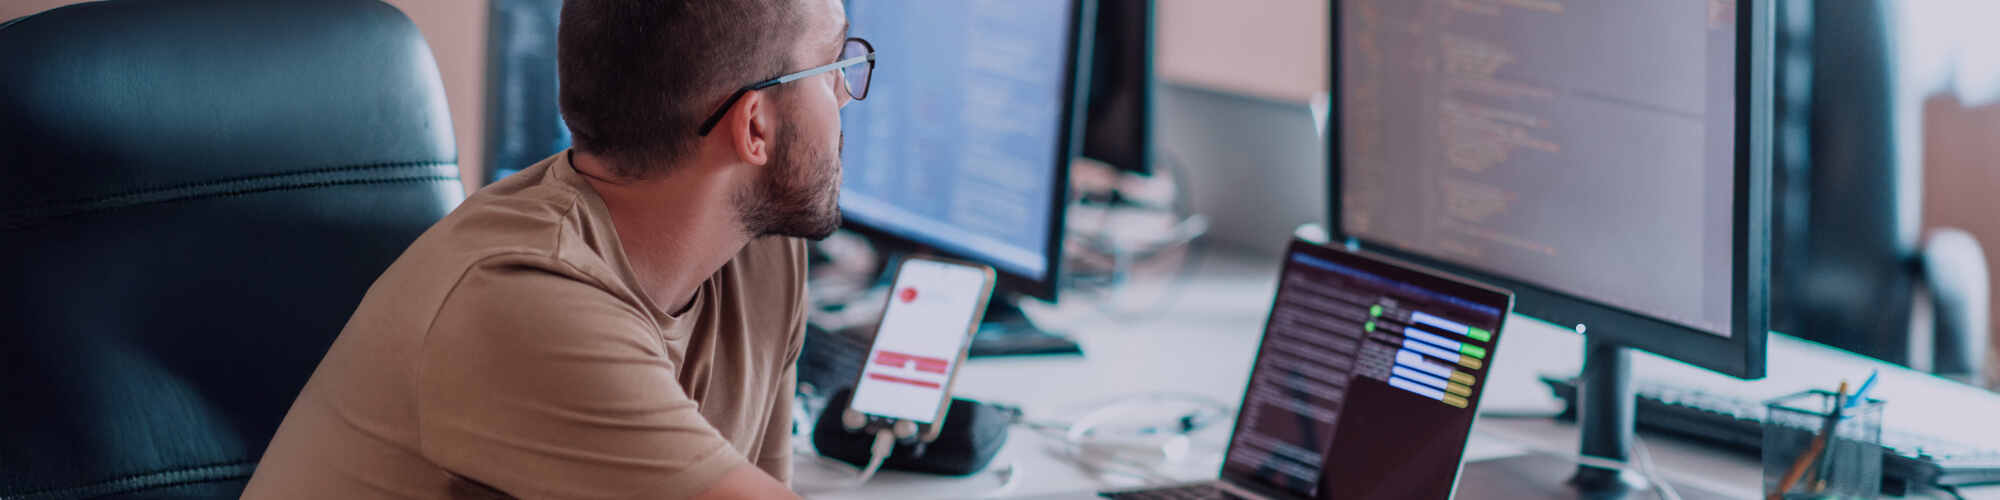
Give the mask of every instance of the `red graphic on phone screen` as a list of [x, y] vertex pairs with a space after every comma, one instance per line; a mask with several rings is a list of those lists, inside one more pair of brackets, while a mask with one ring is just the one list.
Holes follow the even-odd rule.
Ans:
[[901, 302], [906, 303], [911, 303], [916, 299], [918, 294], [916, 290], [913, 288], [905, 288], [900, 291], [898, 295]]

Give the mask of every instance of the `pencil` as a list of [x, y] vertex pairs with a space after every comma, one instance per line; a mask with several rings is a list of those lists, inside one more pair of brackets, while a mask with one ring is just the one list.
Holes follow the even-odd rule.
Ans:
[[[1815, 459], [1818, 465], [1814, 469], [1807, 482], [1813, 492], [1818, 493], [1823, 491], [1827, 480], [1827, 476], [1831, 474], [1831, 458], [1839, 422], [1843, 419], [1844, 409], [1848, 407], [1848, 400], [1853, 399], [1843, 394], [1836, 397], [1835, 405], [1823, 424], [1821, 432], [1826, 444]], [[1862, 389], [1866, 389], [1866, 382]], [[1843, 381], [1843, 391], [1845, 386]]]
[[1838, 412], [1847, 392], [1847, 384], [1845, 380], [1839, 384], [1834, 403], [1834, 412], [1811, 442], [1806, 451], [1802, 453], [1779, 482], [1775, 490], [1767, 496], [1767, 500], [1782, 500], [1784, 492], [1790, 490], [1800, 479], [1814, 460], [1826, 446], [1832, 426], [1838, 421]]

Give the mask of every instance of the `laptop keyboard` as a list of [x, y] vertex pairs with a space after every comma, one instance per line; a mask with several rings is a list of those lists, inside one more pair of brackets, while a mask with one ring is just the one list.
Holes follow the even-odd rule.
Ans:
[[1100, 496], [1116, 500], [1249, 500], [1222, 489], [1213, 483], [1199, 483], [1194, 484], [1150, 489], [1100, 493]]

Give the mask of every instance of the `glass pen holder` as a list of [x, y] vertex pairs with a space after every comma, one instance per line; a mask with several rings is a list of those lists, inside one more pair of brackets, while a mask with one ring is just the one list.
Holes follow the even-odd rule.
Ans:
[[1779, 398], [1766, 402], [1767, 413], [1763, 422], [1762, 456], [1765, 499], [1871, 499], [1879, 497], [1882, 475], [1881, 421], [1884, 401], [1870, 399], [1841, 410], [1836, 422], [1832, 415], [1840, 398], [1832, 392], [1813, 390]]

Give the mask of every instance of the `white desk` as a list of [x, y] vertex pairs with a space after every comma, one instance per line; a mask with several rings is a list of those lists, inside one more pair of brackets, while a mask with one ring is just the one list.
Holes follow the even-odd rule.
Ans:
[[[1032, 416], [1087, 407], [1090, 403], [1147, 391], [1181, 391], [1233, 403], [1240, 400], [1275, 290], [1278, 260], [1212, 253], [1176, 304], [1163, 314], [1121, 322], [1069, 307], [1029, 311], [1048, 328], [1069, 331], [1084, 347], [1086, 356], [979, 359], [968, 362], [956, 385], [959, 397], [1021, 406]], [[1769, 379], [1746, 382], [1647, 354], [1635, 352], [1633, 370], [1637, 379], [1670, 381], [1679, 386], [1707, 387], [1758, 400], [1831, 385], [1844, 377], [1857, 384], [1873, 368], [1884, 367], [1875, 395], [1888, 401], [1884, 426], [1913, 426], [1936, 436], [1951, 431], [1996, 433], [1992, 420], [2000, 417], [2000, 398], [1983, 391], [1819, 345], [1775, 335], [1771, 337]], [[1135, 478], [1087, 473], [1064, 455], [1061, 442], [1017, 426], [989, 470], [961, 479], [885, 471], [861, 488], [812, 498], [965, 498], [979, 495], [1001, 484], [994, 471], [1013, 465], [1021, 477], [1009, 497], [1140, 484]], [[1542, 373], [1575, 374], [1582, 363], [1582, 337], [1564, 328], [1516, 315], [1504, 329], [1482, 402], [1482, 412], [1553, 412], [1561, 405], [1536, 378]], [[1734, 496], [1756, 498], [1762, 475], [1757, 460], [1661, 437], [1642, 435], [1664, 475]], [[1502, 419], [1481, 417], [1468, 447], [1467, 461], [1503, 457], [1525, 452], [1508, 441], [1533, 443], [1539, 448], [1572, 452], [1578, 448], [1575, 426], [1546, 419]], [[1230, 426], [1223, 423], [1197, 434], [1195, 457], [1168, 470], [1169, 475], [1189, 480], [1215, 477]], [[823, 484], [848, 474], [800, 459], [794, 481], [799, 485]], [[2000, 498], [2000, 487], [1964, 489], [1967, 498]]]

